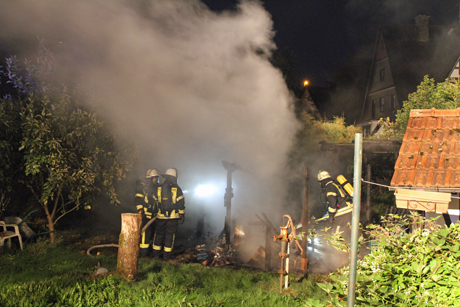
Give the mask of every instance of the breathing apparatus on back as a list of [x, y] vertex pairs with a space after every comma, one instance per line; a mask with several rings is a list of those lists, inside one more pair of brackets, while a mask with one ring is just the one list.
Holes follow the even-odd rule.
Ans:
[[[337, 176], [337, 180], [334, 180], [330, 174], [326, 171], [325, 171], [320, 170], [318, 174], [318, 181], [320, 182], [326, 179], [330, 179], [331, 183], [336, 183], [339, 188], [343, 193], [342, 193], [345, 197], [346, 201], [351, 201], [353, 197], [354, 191], [353, 187], [350, 182], [348, 182], [346, 178], [342, 175]], [[324, 194], [324, 187], [325, 186], [321, 185], [323, 194]], [[321, 202], [325, 203], [323, 200]]]

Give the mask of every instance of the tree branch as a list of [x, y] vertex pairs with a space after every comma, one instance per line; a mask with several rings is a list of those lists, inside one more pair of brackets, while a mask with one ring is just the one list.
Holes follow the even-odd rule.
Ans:
[[54, 224], [56, 224], [59, 219], [60, 219], [67, 214], [77, 209], [79, 207], [77, 206], [76, 206], [71, 209], [67, 211], [66, 211], [57, 218], [55, 219]]

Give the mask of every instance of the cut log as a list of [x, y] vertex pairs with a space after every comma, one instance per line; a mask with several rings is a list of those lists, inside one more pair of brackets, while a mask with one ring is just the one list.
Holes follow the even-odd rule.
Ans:
[[137, 269], [139, 249], [139, 239], [142, 220], [141, 214], [128, 213], [124, 213], [120, 215], [122, 224], [121, 231], [119, 238], [119, 244], [117, 263], [117, 271], [128, 280], [133, 280], [137, 274]]

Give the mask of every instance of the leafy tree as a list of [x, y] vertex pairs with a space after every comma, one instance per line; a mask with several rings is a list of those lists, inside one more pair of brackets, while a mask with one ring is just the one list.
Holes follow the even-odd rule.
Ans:
[[20, 125], [17, 124], [20, 122], [20, 110], [17, 104], [12, 103], [6, 99], [0, 99], [0, 188], [4, 197], [7, 197], [7, 194], [12, 191], [13, 187], [17, 185], [17, 180], [23, 172], [20, 161], [21, 161], [21, 157], [18, 151], [20, 144]]
[[119, 204], [114, 184], [126, 176], [133, 163], [133, 153], [128, 146], [118, 147], [109, 123], [102, 120], [93, 112], [78, 101], [76, 93], [70, 93], [65, 86], [58, 83], [55, 78], [53, 55], [41, 42], [36, 63], [25, 61], [21, 66], [15, 57], [7, 59], [7, 70], [5, 74], [16, 90], [16, 94], [3, 102], [2, 111], [13, 109], [19, 110], [19, 117], [11, 118], [20, 136], [19, 148], [13, 141], [5, 147], [11, 146], [12, 151], [19, 149], [21, 156], [20, 167], [24, 172], [23, 182], [33, 194], [37, 203], [45, 212], [52, 242], [54, 242], [54, 232], [56, 223], [67, 214], [90, 204], [102, 191], [106, 192], [112, 204]]
[[409, 94], [408, 99], [404, 101], [401, 110], [398, 110], [395, 123], [390, 122], [389, 119], [380, 120], [380, 124], [384, 127], [384, 136], [392, 138], [401, 139], [403, 138], [408, 124], [411, 109], [429, 109], [433, 108], [440, 109], [454, 109], [460, 107], [460, 85], [459, 80], [454, 81], [448, 79], [440, 83], [436, 83], [435, 80], [425, 76], [423, 81], [417, 88], [416, 92]]

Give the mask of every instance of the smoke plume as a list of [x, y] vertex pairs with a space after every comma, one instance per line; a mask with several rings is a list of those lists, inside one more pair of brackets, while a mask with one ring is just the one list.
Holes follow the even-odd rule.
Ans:
[[[282, 180], [286, 157], [296, 128], [294, 115], [290, 108], [291, 98], [281, 73], [269, 63], [271, 51], [275, 48], [271, 17], [257, 1], [241, 1], [235, 11], [215, 13], [198, 1], [163, 0], [147, 1], [91, 1], [79, 0], [7, 1], [0, 1], [0, 38], [3, 42], [14, 41], [19, 44], [20, 55], [33, 58], [33, 42], [39, 37], [45, 40], [45, 44], [55, 53], [60, 75], [66, 83], [88, 89], [102, 102], [97, 110], [137, 143], [140, 153], [136, 176], [143, 176], [148, 168], [156, 167], [164, 172], [169, 166], [179, 169], [179, 184], [186, 193], [186, 206], [189, 212], [204, 210], [214, 228], [223, 227], [225, 212], [223, 204], [227, 173], [220, 163], [224, 160], [240, 165], [245, 171], [239, 170], [233, 174], [234, 190], [234, 216], [255, 219], [253, 213], [262, 210], [272, 217], [284, 213], [274, 211], [281, 206], [285, 192]], [[217, 194], [202, 200], [194, 195], [193, 189], [202, 182], [218, 185]]]

